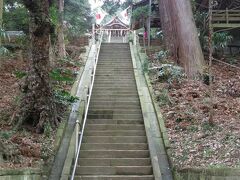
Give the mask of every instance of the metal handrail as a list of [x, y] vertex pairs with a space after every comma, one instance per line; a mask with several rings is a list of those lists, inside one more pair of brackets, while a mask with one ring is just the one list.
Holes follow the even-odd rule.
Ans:
[[[78, 141], [77, 146], [77, 150], [74, 165], [71, 176], [71, 180], [74, 180], [76, 170], [81, 146], [84, 132], [87, 118], [89, 108], [92, 92], [95, 79], [96, 70], [98, 61], [99, 54], [102, 41], [103, 37], [103, 32], [101, 32], [99, 43], [100, 44], [96, 47], [95, 62], [93, 69], [91, 81], [90, 85], [89, 90], [87, 101], [86, 109], [85, 110], [83, 122], [82, 129], [80, 133], [79, 143]], [[76, 124], [78, 123], [77, 121]]]

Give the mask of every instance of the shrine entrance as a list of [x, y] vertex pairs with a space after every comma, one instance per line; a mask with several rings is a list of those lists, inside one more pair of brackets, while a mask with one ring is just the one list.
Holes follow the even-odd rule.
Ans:
[[102, 26], [101, 31], [105, 32], [104, 33], [104, 38], [105, 42], [112, 43], [124, 43], [128, 42], [128, 37], [130, 29], [128, 25], [121, 20], [120, 19], [120, 18], [116, 16], [110, 21], [104, 25]]

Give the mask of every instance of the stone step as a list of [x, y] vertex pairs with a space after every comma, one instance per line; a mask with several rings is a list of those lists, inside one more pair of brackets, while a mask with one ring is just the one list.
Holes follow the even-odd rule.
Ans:
[[[111, 50], [112, 51], [107, 51], [103, 52], [105, 51], [100, 52], [99, 57], [100, 59], [104, 59], [105, 57], [109, 58], [110, 57], [115, 57], [115, 60], [118, 60], [118, 57], [123, 58], [129, 58], [129, 59], [131, 58], [131, 54], [130, 51], [123, 52], [122, 50], [122, 52]], [[108, 55], [111, 54], [111, 56]]]
[[140, 102], [138, 101], [118, 101], [114, 100], [113, 102], [113, 100], [105, 101], [93, 99], [91, 99], [90, 104], [90, 106], [94, 105], [92, 106], [100, 105], [104, 107], [105, 106], [110, 106], [108, 105], [113, 106], [116, 104], [116, 105], [127, 106], [132, 105], [136, 106], [134, 105], [140, 106]]
[[[107, 95], [103, 96], [105, 95], [99, 96], [94, 97], [94, 100], [100, 100], [104, 101], [109, 100], [126, 101], [126, 100], [131, 101], [135, 101], [139, 100], [139, 97], [137, 96], [127, 96], [123, 95], [119, 96], [114, 95], [116, 96], [105, 94]], [[93, 96], [95, 94], [94, 92]]]
[[104, 92], [100, 93], [93, 92], [92, 94], [92, 98], [101, 97], [109, 98], [108, 97], [112, 98], [121, 97], [119, 98], [124, 97], [130, 97], [139, 98], [138, 94], [135, 92], [127, 94], [122, 94], [114, 92], [109, 91], [105, 91], [105, 94]]
[[[126, 73], [132, 74], [133, 72], [133, 68], [128, 67], [130, 68], [118, 68], [114, 69], [108, 68], [101, 67], [103, 68], [99, 68], [95, 71], [98, 73], [99, 72], [100, 73], [101, 72], [105, 72], [109, 73], [109, 72], [113, 73], [117, 72], [121, 73], [125, 73], [128, 72]], [[115, 75], [117, 75], [116, 73]]]
[[99, 87], [93, 86], [93, 91], [102, 91], [100, 92], [106, 91], [117, 92], [121, 93], [125, 92], [125, 93], [129, 92], [133, 92], [137, 93], [137, 89], [136, 85], [135, 87], [121, 87], [123, 86], [115, 87], [117, 86], [113, 87], [114, 86], [110, 87], [105, 87], [97, 86]]
[[[104, 56], [109, 57], [115, 57], [115, 59], [118, 59], [118, 57], [122, 57], [124, 56], [122, 55], [127, 56], [129, 57], [131, 54], [132, 53], [128, 50], [123, 49], [125, 50], [119, 50], [117, 51], [112, 49], [110, 50], [105, 50], [100, 52], [100, 57], [103, 57], [101, 56], [106, 57]], [[109, 56], [110, 53], [112, 56]]]
[[84, 136], [83, 139], [83, 143], [147, 143], [147, 141], [146, 136], [111, 136], [113, 137], [109, 136]]
[[150, 156], [142, 113], [136, 84], [131, 56], [130, 48], [128, 43], [102, 43], [99, 58], [89, 110], [87, 122], [83, 138], [75, 179], [84, 180], [152, 180], [154, 179]]
[[150, 158], [81, 158], [80, 160], [79, 158], [78, 164], [81, 166], [148, 166], [152, 163], [151, 162]]
[[154, 172], [152, 172], [152, 167], [150, 166], [78, 166], [76, 170], [76, 175], [150, 175]]
[[142, 114], [88, 114], [87, 118], [90, 119], [107, 119], [122, 120], [143, 120], [143, 118]]
[[136, 86], [134, 87], [126, 87], [128, 86], [124, 87], [120, 86], [118, 87], [116, 86], [112, 87], [114, 86], [110, 87], [105, 87], [97, 86], [93, 86], [94, 91], [95, 90], [99, 90], [102, 91], [100, 90], [104, 91], [103, 90], [118, 91], [133, 91], [137, 92], [137, 90]]
[[152, 175], [146, 175], [142, 176], [136, 175], [114, 175], [116, 176], [108, 175], [96, 175], [91, 176], [87, 175], [89, 176], [75, 176], [74, 180], [154, 180], [154, 176]]
[[83, 158], [149, 158], [149, 151], [147, 150], [81, 150], [80, 153], [80, 159]]
[[121, 67], [132, 68], [133, 70], [133, 65], [130, 59], [129, 60], [125, 59], [127, 60], [121, 59], [122, 60], [116, 59], [118, 60], [114, 59], [103, 59], [101, 62], [99, 59], [98, 64], [97, 66], [100, 67], [104, 68], [111, 67], [118, 67], [123, 66]]
[[140, 114], [142, 113], [141, 109], [121, 109], [119, 108], [114, 110], [109, 108], [110, 109], [101, 109], [91, 108], [88, 113], [91, 114], [106, 114], [104, 113], [109, 114]]
[[97, 89], [93, 88], [93, 93], [98, 93], [102, 95], [109, 93], [124, 95], [126, 94], [127, 95], [131, 95], [138, 94], [137, 90], [135, 89], [130, 90], [120, 89], [113, 89], [115, 90], [111, 89]]
[[[128, 63], [131, 65], [133, 65], [131, 59], [131, 57], [129, 55], [123, 56], [120, 58], [116, 58], [103, 55], [100, 55], [99, 57], [99, 61], [97, 62], [102, 63], [113, 63], [118, 62], [120, 63], [119, 64]], [[117, 64], [118, 64], [118, 63], [115, 63]]]
[[[101, 68], [97, 69], [97, 72], [102, 71], [109, 72], [111, 72], [116, 71], [114, 72], [119, 71], [128, 71], [132, 72], [133, 70], [133, 68], [128, 66], [118, 66], [112, 67], [114, 66], [110, 66], [104, 65], [106, 66], [101, 66]], [[100, 67], [99, 65], [98, 67]]]
[[117, 67], [121, 67], [132, 68], [133, 70], [133, 65], [131, 61], [127, 62], [119, 61], [120, 62], [113, 61], [111, 62], [110, 60], [106, 60], [105, 58], [105, 60], [100, 62], [100, 61], [98, 62], [97, 67], [107, 67], [105, 68], [109, 67], [113, 67], [113, 68]]
[[115, 76], [128, 75], [129, 73], [129, 75], [133, 74], [133, 70], [131, 69], [112, 69], [114, 70], [110, 69], [112, 70], [108, 69], [104, 69], [98, 68], [100, 69], [96, 70], [96, 74], [109, 74]]
[[137, 124], [138, 125], [133, 124], [135, 125], [128, 125], [130, 124], [124, 125], [126, 124], [116, 125], [109, 125], [103, 124], [105, 125], [101, 124], [87, 124], [86, 127], [86, 131], [91, 130], [99, 131], [108, 130], [106, 131], [113, 130], [145, 130], [145, 129], [144, 125], [139, 125]]
[[132, 74], [126, 74], [128, 75], [124, 74], [120, 74], [122, 75], [120, 76], [116, 74], [110, 73], [104, 73], [100, 74], [97, 74], [95, 75], [96, 79], [99, 78], [103, 78], [118, 79], [125, 79], [130, 78], [134, 78], [136, 77]]
[[134, 79], [130, 80], [110, 80], [112, 79], [108, 80], [109, 81], [99, 79], [99, 80], [94, 83], [97, 84], [108, 84], [115, 85], [122, 84], [120, 85], [125, 84], [135, 84], [135, 80]]
[[127, 142], [121, 143], [92, 143], [86, 142], [88, 143], [82, 143], [81, 148], [81, 150], [148, 150], [148, 144], [146, 143], [125, 143]]
[[115, 89], [127, 87], [125, 88], [134, 88], [136, 89], [137, 87], [135, 83], [105, 83], [97, 82], [99, 83], [94, 83], [94, 86], [92, 87], [97, 88], [105, 88], [105, 89], [114, 87]]
[[90, 109], [97, 110], [108, 110], [110, 109], [114, 111], [119, 109], [120, 110], [124, 110], [135, 111], [135, 110], [137, 111], [141, 109], [141, 106], [139, 105], [126, 105], [110, 104], [106, 105], [98, 104], [100, 105], [95, 104], [94, 106], [94, 104], [90, 104]]
[[126, 74], [128, 73], [121, 74], [116, 75], [118, 74], [116, 74], [103, 72], [101, 73], [96, 74], [95, 79], [96, 80], [113, 80], [111, 81], [115, 80], [113, 81], [122, 80], [133, 80], [135, 78], [133, 74]]
[[103, 131], [96, 130], [98, 131], [94, 130], [88, 130], [84, 132], [84, 135], [89, 136], [144, 136], [146, 135], [145, 130], [101, 130]]
[[144, 124], [144, 123], [143, 119], [137, 120], [133, 120], [135, 119], [131, 120], [126, 120], [122, 119], [124, 120], [107, 119], [88, 119], [87, 123], [90, 124]]
[[[118, 59], [124, 58], [125, 59], [129, 59], [130, 61], [131, 57], [131, 56], [130, 52], [123, 53], [119, 52], [121, 53], [115, 52], [100, 52], [99, 58], [103, 60], [105, 60], [107, 58], [111, 57], [115, 57], [115, 61], [119, 61]], [[109, 56], [110, 53], [112, 56]]]
[[92, 99], [91, 100], [95, 102], [97, 101], [108, 102], [120, 102], [118, 103], [125, 102], [133, 102], [135, 104], [134, 102], [139, 102], [139, 98], [137, 97], [109, 97], [99, 96], [97, 97], [96, 97]]
[[116, 62], [117, 65], [118, 63], [121, 64], [125, 62], [128, 63], [132, 63], [131, 58], [131, 54], [128, 54], [122, 55], [118, 57], [107, 56], [106, 54], [100, 54], [99, 57], [99, 61], [97, 62], [104, 63], [108, 63], [106, 62], [112, 63]]
[[124, 79], [121, 77], [104, 77], [106, 78], [97, 76], [96, 77], [95, 79], [97, 83], [99, 80], [100, 82], [104, 83], [103, 82], [109, 83], [113, 83], [120, 82], [118, 83], [127, 82], [134, 82], [135, 84], [135, 78], [133, 77], [129, 77], [131, 78], [127, 77], [128, 78]]
[[135, 88], [137, 87], [135, 83], [133, 82], [122, 82], [116, 83], [118, 82], [111, 83], [107, 82], [107, 83], [99, 81], [98, 83], [94, 83], [94, 88], [103, 87], [108, 88], [113, 87], [117, 88], [130, 87]]

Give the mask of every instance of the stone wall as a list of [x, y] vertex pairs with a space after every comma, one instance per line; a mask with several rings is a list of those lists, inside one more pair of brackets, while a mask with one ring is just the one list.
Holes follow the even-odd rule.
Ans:
[[239, 180], [240, 178], [240, 169], [228, 168], [209, 168], [207, 169], [187, 169], [176, 171], [175, 170], [174, 177], [175, 175], [175, 180]]

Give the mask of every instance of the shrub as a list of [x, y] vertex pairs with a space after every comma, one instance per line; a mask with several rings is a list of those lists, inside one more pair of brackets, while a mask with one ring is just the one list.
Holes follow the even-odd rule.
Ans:
[[158, 77], [161, 82], [166, 82], [171, 83], [175, 82], [180, 83], [185, 76], [183, 69], [184, 68], [171, 64], [162, 64], [159, 71]]
[[154, 59], [157, 60], [161, 60], [159, 61], [164, 60], [168, 57], [169, 54], [169, 51], [162, 50], [160, 51], [154, 55]]
[[78, 99], [78, 97], [73, 96], [68, 92], [64, 90], [55, 90], [54, 93], [56, 102], [61, 104], [66, 105], [76, 102]]

